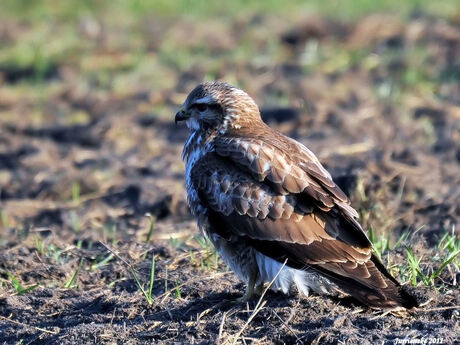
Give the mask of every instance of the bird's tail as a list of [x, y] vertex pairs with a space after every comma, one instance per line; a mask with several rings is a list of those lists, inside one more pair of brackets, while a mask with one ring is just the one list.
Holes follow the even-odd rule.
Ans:
[[[323, 272], [331, 282], [335, 283], [342, 291], [350, 295], [362, 303], [371, 307], [378, 308], [393, 308], [402, 307], [409, 309], [420, 306], [414, 296], [407, 292], [387, 270], [375, 255], [372, 255], [371, 259], [364, 264], [369, 274], [367, 278], [363, 279], [361, 274], [357, 274], [354, 278], [352, 274], [343, 275], [343, 271], [337, 274], [341, 270], [333, 269], [332, 272], [329, 268], [327, 273]], [[346, 273], [353, 273], [348, 268]], [[340, 263], [336, 266], [340, 269]]]

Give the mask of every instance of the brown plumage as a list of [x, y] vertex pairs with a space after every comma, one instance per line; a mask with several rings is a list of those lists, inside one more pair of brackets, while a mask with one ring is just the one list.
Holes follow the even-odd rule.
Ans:
[[264, 282], [271, 281], [285, 261], [286, 265], [272, 287], [287, 292], [293, 284], [304, 294], [308, 294], [309, 288], [321, 293], [333, 294], [341, 291], [351, 295], [361, 302], [372, 307], [384, 308], [401, 307], [411, 308], [417, 306], [416, 300], [404, 290], [372, 253], [372, 246], [357, 220], [357, 213], [350, 205], [350, 201], [311, 151], [301, 144], [268, 127], [261, 119], [257, 105], [246, 93], [226, 83], [214, 82], [199, 85], [189, 95], [182, 110], [176, 115], [176, 121], [185, 121], [192, 132], [184, 147], [183, 156], [186, 160], [186, 182], [188, 203], [201, 228], [210, 239], [230, 267], [248, 286], [244, 299], [252, 296], [255, 286], [261, 287]]

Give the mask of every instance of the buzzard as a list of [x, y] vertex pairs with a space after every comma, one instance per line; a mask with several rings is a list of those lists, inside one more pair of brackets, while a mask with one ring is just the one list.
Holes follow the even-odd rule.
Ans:
[[257, 105], [247, 93], [229, 84], [222, 82], [207, 82], [199, 85], [189, 94], [182, 108], [175, 116], [175, 122], [184, 121], [191, 132], [183, 150], [182, 158], [186, 160], [186, 185], [188, 205], [195, 216], [199, 227], [211, 241], [223, 259], [239, 278], [247, 283], [246, 291], [241, 300], [246, 301], [263, 287], [264, 282], [270, 282], [275, 278], [271, 288], [287, 293], [294, 285], [302, 293], [308, 296], [310, 289], [318, 293], [329, 294], [346, 293], [368, 306], [378, 308], [414, 307], [418, 305], [414, 297], [406, 292], [372, 252], [372, 245], [357, 220], [358, 214], [343, 191], [338, 187], [313, 153], [302, 144], [272, 129], [263, 122]]

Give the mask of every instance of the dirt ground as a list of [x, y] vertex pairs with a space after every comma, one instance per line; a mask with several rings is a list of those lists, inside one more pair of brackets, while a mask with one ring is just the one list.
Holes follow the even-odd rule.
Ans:
[[[197, 22], [144, 21], [132, 42], [124, 37], [113, 43], [122, 33], [95, 18], [83, 18], [74, 29], [86, 39], [85, 59], [79, 58], [79, 49], [64, 57], [52, 59], [38, 73], [34, 66], [0, 65], [0, 344], [214, 344], [396, 344], [403, 339], [433, 339], [444, 344], [459, 342], [460, 306], [458, 258], [450, 262], [436, 279], [426, 284], [409, 270], [406, 246], [420, 259], [421, 270], [428, 275], [439, 269], [448, 252], [439, 242], [448, 233], [457, 241], [460, 216], [460, 87], [459, 79], [460, 17], [442, 18], [417, 12], [408, 18], [384, 14], [370, 15], [351, 23], [316, 16], [302, 17], [296, 23], [274, 15], [257, 15], [220, 23], [213, 32]], [[359, 210], [364, 228], [374, 228], [378, 245], [389, 236], [391, 244], [382, 247], [382, 259], [398, 279], [409, 284], [412, 277], [417, 286], [411, 288], [425, 306], [413, 313], [395, 315], [369, 310], [348, 298], [330, 298], [313, 295], [308, 298], [268, 292], [257, 310], [257, 299], [246, 305], [226, 303], [242, 294], [244, 287], [201, 239], [185, 202], [184, 165], [179, 156], [188, 132], [183, 126], [174, 126], [173, 115], [190, 90], [201, 80], [219, 78], [239, 85], [257, 100], [265, 120], [272, 126], [307, 145], [319, 157]], [[11, 46], [34, 28], [25, 21], [11, 19], [0, 22], [0, 41]], [[170, 41], [181, 42], [181, 53], [205, 49], [206, 59], [176, 59]], [[151, 305], [138, 287], [132, 271], [148, 291], [152, 257], [156, 258]], [[144, 59], [132, 67], [132, 52], [142, 48]], [[252, 44], [241, 55], [228, 52], [248, 41]], [[153, 232], [148, 232], [154, 218]]]

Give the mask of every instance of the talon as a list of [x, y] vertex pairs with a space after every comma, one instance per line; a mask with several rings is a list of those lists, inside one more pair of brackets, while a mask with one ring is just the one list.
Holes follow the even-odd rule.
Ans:
[[263, 284], [260, 284], [255, 288], [255, 284], [257, 279], [258, 273], [256, 272], [250, 275], [248, 282], [244, 295], [236, 299], [236, 303], [245, 303], [251, 300], [256, 294], [260, 294], [259, 291], [261, 285], [263, 286]]
[[250, 301], [254, 296], [254, 292], [250, 293], [247, 293], [247, 290], [244, 295], [240, 297], [235, 300], [236, 303], [246, 303]]
[[260, 295], [263, 293], [264, 289], [264, 283], [261, 283], [257, 285], [255, 289], [255, 294]]

